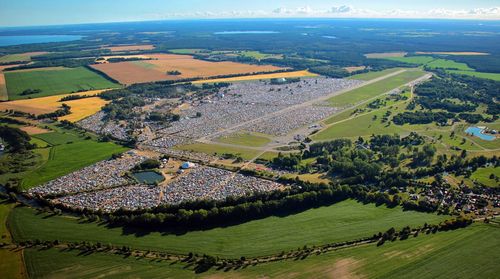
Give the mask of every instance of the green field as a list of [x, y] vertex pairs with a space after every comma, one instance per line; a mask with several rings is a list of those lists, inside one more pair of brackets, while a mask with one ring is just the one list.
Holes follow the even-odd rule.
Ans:
[[[369, 136], [373, 134], [385, 134], [404, 133], [407, 131], [402, 127], [388, 122], [383, 124], [381, 121], [387, 109], [382, 109], [382, 110], [366, 114], [331, 126], [317, 133], [311, 137], [314, 140], [319, 141], [330, 140], [336, 138], [342, 138], [346, 137], [350, 138], [362, 136]], [[377, 119], [372, 119], [375, 115]]]
[[[84, 90], [89, 90], [111, 88], [118, 87], [119, 85], [110, 81], [99, 75], [83, 67], [78, 67], [80, 68], [25, 71], [4, 72], [10, 100], [32, 98], [69, 93]], [[42, 90], [40, 93], [28, 95], [20, 95], [26, 89], [38, 89]]]
[[377, 207], [373, 204], [364, 205], [352, 200], [348, 200], [330, 206], [313, 209], [285, 217], [270, 217], [234, 226], [175, 234], [152, 232], [123, 230], [122, 228], [110, 228], [94, 223], [80, 223], [76, 218], [59, 216], [49, 217], [43, 214], [36, 215], [32, 209], [26, 208], [16, 208], [9, 217], [12, 233], [16, 241], [31, 239], [52, 240], [57, 239], [65, 241], [86, 241], [127, 245], [135, 248], [167, 251], [178, 253], [198, 252], [228, 257], [253, 256], [278, 253], [284, 250], [290, 250], [307, 245], [314, 245], [351, 240], [372, 235], [380, 231], [384, 231], [391, 227], [418, 226], [426, 223], [438, 223], [450, 216], [422, 213], [413, 211], [403, 211], [399, 208], [390, 209], [384, 206]]
[[479, 78], [490, 79], [498, 81], [500, 81], [500, 73], [493, 73], [477, 72], [473, 71], [455, 70], [449, 70], [448, 72], [455, 74], [466, 75], [473, 76]]
[[353, 79], [367, 81], [384, 76], [398, 71], [402, 69], [400, 68], [392, 68], [388, 69], [380, 71], [372, 71], [365, 73], [358, 74], [348, 77], [349, 79]]
[[478, 182], [490, 187], [499, 187], [499, 183], [495, 178], [491, 179], [490, 178], [491, 173], [500, 179], [500, 167], [489, 167], [487, 168], [480, 168], [473, 172], [470, 178], [474, 180], [477, 180]]
[[[0, 248], [0, 270], [2, 273], [2, 278], [24, 278], [24, 269], [22, 259], [22, 255], [20, 251], [14, 251], [10, 249], [6, 248]], [[3, 200], [0, 199], [0, 237], [1, 235], [0, 243], [11, 243], [11, 239], [10, 234], [7, 227], [7, 218], [11, 210], [15, 205], [12, 203], [7, 203]]]
[[500, 255], [500, 230], [497, 225], [474, 224], [468, 228], [428, 235], [422, 234], [418, 237], [402, 241], [387, 242], [382, 246], [368, 245], [326, 253], [321, 255], [311, 255], [305, 259], [284, 261], [247, 267], [242, 269], [227, 271], [212, 269], [205, 273], [196, 275], [192, 269], [183, 264], [165, 261], [156, 261], [103, 254], [80, 255], [77, 251], [60, 251], [56, 249], [42, 250], [29, 249], [24, 253], [29, 275], [33, 278], [59, 277], [72, 278], [93, 278], [103, 276], [110, 278], [303, 278], [483, 278], [496, 278], [500, 270], [497, 261]]
[[254, 147], [261, 147], [267, 145], [271, 141], [268, 136], [262, 134], [246, 132], [240, 132], [218, 138], [217, 141], [222, 143], [238, 145]]
[[282, 55], [276, 54], [270, 54], [264, 53], [257, 51], [242, 51], [237, 53], [240, 54], [238, 55], [245, 57], [250, 57], [259, 60], [270, 58], [274, 58], [279, 59], [283, 57]]
[[9, 55], [1, 56], [0, 59], [0, 63], [21, 62], [24, 62], [31, 61], [31, 56], [26, 54], [11, 54]]
[[408, 57], [387, 57], [382, 59], [388, 60], [406, 63], [413, 64], [424, 65], [433, 61], [435, 58], [428, 56], [412, 56]]
[[67, 174], [99, 161], [110, 158], [112, 154], [126, 151], [128, 149], [110, 142], [100, 142], [90, 139], [86, 140], [75, 132], [53, 132], [34, 136], [33, 137], [40, 141], [44, 141], [51, 146], [37, 150], [48, 152], [48, 156], [43, 164], [37, 168], [23, 176], [22, 185], [24, 190]]
[[418, 70], [408, 70], [404, 72], [399, 74], [379, 81], [347, 92], [333, 97], [328, 100], [331, 106], [335, 106], [340, 107], [351, 105], [361, 102], [380, 95], [402, 86], [407, 83], [419, 78], [425, 74], [425, 72]]
[[248, 160], [252, 159], [259, 154], [259, 150], [236, 147], [226, 146], [214, 144], [196, 143], [192, 144], [177, 146], [176, 145], [175, 149], [204, 153], [212, 155], [217, 154], [215, 155], [231, 154], [242, 157], [243, 159]]

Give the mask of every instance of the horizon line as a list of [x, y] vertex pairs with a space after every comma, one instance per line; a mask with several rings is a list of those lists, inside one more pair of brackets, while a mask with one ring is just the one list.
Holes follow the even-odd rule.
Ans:
[[229, 20], [395, 20], [410, 21], [414, 20], [421, 21], [444, 21], [448, 20], [455, 21], [487, 21], [489, 22], [500, 21], [500, 19], [478, 18], [448, 18], [438, 17], [434, 18], [430, 17], [408, 17], [404, 18], [396, 17], [240, 17], [229, 18], [227, 17], [216, 17], [212, 18], [176, 18], [154, 19], [136, 20], [114, 21], [75, 23], [48, 24], [34, 25], [18, 25], [12, 26], [0, 25], [0, 29], [21, 28], [51, 27], [64, 26], [74, 26], [85, 25], [106, 24], [139, 23], [169, 21], [206, 21]]

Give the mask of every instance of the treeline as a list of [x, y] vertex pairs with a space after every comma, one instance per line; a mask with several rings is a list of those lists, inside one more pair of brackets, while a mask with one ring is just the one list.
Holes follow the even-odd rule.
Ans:
[[86, 59], [66, 59], [46, 60], [36, 61], [30, 64], [25, 64], [9, 68], [3, 70], [6, 71], [11, 71], [25, 69], [41, 68], [50, 67], [60, 67], [75, 68], [89, 65], [94, 63], [94, 59], [90, 58]]
[[67, 115], [68, 115], [72, 112], [70, 111], [71, 107], [70, 106], [64, 103], [63, 103], [60, 108], [53, 112], [42, 114], [38, 115], [36, 118], [38, 119], [55, 118]]
[[454, 113], [438, 111], [439, 112], [427, 111], [406, 111], [393, 116], [392, 121], [397, 125], [403, 125], [407, 123], [412, 124], [427, 124], [435, 122], [441, 125], [447, 125], [449, 121], [454, 119], [455, 115]]
[[36, 146], [30, 143], [31, 137], [25, 132], [17, 128], [6, 126], [0, 126], [0, 137], [7, 145], [6, 149], [12, 152], [20, 152], [32, 149]]
[[[152, 229], [167, 228], [174, 229], [201, 229], [227, 225], [243, 223], [252, 220], [273, 216], [284, 216], [317, 207], [330, 205], [347, 199], [352, 198], [362, 202], [382, 204], [392, 207], [399, 205], [407, 206], [401, 203], [401, 197], [393, 198], [386, 193], [382, 193], [378, 191], [371, 192], [366, 186], [356, 185], [351, 187], [334, 185], [314, 184], [300, 181], [290, 180], [298, 185], [289, 190], [265, 193], [237, 198], [229, 198], [225, 201], [199, 201], [187, 202], [177, 206], [163, 205], [153, 209], [132, 211], [122, 210], [107, 214], [99, 211], [96, 212], [65, 207], [64, 205], [58, 204], [53, 206], [61, 209], [91, 215], [96, 215], [113, 225], [125, 226], [129, 225]], [[420, 203], [407, 209], [424, 211], [428, 212], [438, 207]]]
[[61, 102], [75, 100], [81, 99], [88, 98], [96, 97], [98, 95], [82, 95], [75, 94], [71, 95], [68, 95], [64, 97], [63, 97], [57, 102]]

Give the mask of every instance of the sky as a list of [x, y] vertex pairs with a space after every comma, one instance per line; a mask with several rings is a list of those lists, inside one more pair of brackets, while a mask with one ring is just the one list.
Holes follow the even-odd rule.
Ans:
[[0, 26], [21, 26], [67, 24], [155, 20], [211, 18], [297, 18], [301, 17], [322, 18], [435, 18], [458, 19], [477, 19], [500, 20], [500, 0], [365, 0], [353, 1], [319, 0], [311, 1], [289, 0], [285, 1], [280, 0], [177, 0], [0, 0]]

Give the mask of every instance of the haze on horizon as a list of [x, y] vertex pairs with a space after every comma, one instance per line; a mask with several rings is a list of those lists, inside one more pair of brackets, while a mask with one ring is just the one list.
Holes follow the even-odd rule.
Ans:
[[4, 1], [0, 4], [0, 27], [47, 25], [117, 22], [180, 19], [217, 19], [240, 18], [374, 18], [429, 19], [467, 19], [500, 20], [500, 6], [498, 1], [488, 0], [469, 1], [465, 0], [454, 0], [434, 1], [430, 0], [414, 1], [399, 1], [395, 0], [373, 1], [367, 0], [355, 1], [332, 1], [318, 0], [314, 1], [282, 0], [256, 0], [243, 3], [226, 0], [203, 1], [199, 0], [173, 0], [169, 1], [155, 0], [145, 0], [141, 1], [129, 0], [116, 1], [108, 0], [91, 0], [81, 1], [49, 0], [43, 1], [30, 0]]

